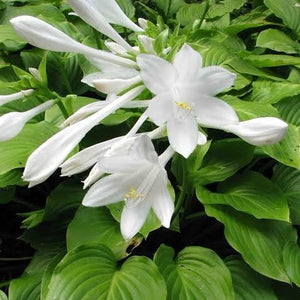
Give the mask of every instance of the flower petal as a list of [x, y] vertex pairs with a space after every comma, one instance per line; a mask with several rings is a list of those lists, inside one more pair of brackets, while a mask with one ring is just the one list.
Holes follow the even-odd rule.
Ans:
[[219, 129], [223, 129], [224, 126], [232, 124], [238, 124], [239, 120], [237, 115], [231, 106], [224, 101], [214, 97], [206, 96], [202, 96], [195, 104], [195, 110], [198, 122], [203, 126], [206, 127]]
[[103, 0], [92, 0], [90, 1], [99, 12], [111, 23], [123, 26], [137, 32], [140, 32], [144, 30], [138, 26], [131, 21], [124, 13], [118, 5], [115, 0], [109, 0], [111, 1]]
[[121, 217], [121, 232], [125, 240], [129, 240], [130, 239], [141, 229], [147, 218], [148, 214], [150, 210], [150, 202], [145, 199], [142, 201], [137, 205], [133, 207], [128, 207], [124, 206]]
[[24, 98], [26, 96], [28, 96], [32, 94], [34, 90], [33, 89], [29, 89], [27, 90], [23, 90], [19, 92], [11, 94], [5, 95], [0, 95], [0, 106], [1, 106], [12, 101]]
[[165, 172], [161, 172], [161, 173], [157, 178], [152, 187], [147, 198], [147, 200], [151, 202], [152, 203], [152, 207], [155, 213], [160, 220], [163, 226], [168, 228], [170, 225], [171, 218], [174, 211], [174, 204], [167, 187], [167, 179], [166, 174], [163, 173]]
[[[80, 17], [82, 19], [87, 23], [99, 31], [112, 39], [121, 45], [125, 48], [130, 51], [132, 50], [131, 46], [125, 41], [109, 23], [108, 19], [102, 14], [105, 9], [105, 5], [100, 5], [102, 6], [96, 5], [96, 1], [83, 0], [77, 1], [79, 0], [68, 0], [68, 2], [72, 8]], [[124, 13], [119, 9], [122, 15]], [[109, 0], [105, 3], [110, 2]]]
[[197, 143], [198, 145], [202, 145], [206, 144], [207, 140], [207, 138], [203, 133], [199, 131], [198, 134], [198, 141]]
[[85, 206], [94, 207], [103, 206], [114, 203], [124, 200], [126, 194], [129, 190], [131, 185], [134, 180], [134, 176], [124, 176], [124, 174], [113, 174], [105, 177], [96, 182], [88, 191], [83, 200], [82, 204]]
[[98, 163], [96, 163], [89, 173], [88, 177], [83, 181], [84, 184], [83, 189], [85, 189], [90, 186], [92, 185], [100, 179], [105, 173], [100, 167]]
[[141, 54], [137, 56], [137, 61], [139, 68], [140, 66], [141, 77], [145, 85], [149, 90], [155, 94], [166, 93], [172, 90], [174, 85], [175, 77], [175, 69], [172, 64], [163, 59], [153, 55], [145, 54]]
[[241, 122], [236, 125], [231, 125], [224, 129], [237, 135], [247, 142], [257, 146], [261, 146], [273, 144], [281, 140], [284, 136], [288, 128], [288, 124], [281, 120], [277, 118], [271, 117], [263, 117]]
[[145, 113], [157, 126], [161, 126], [162, 125], [169, 119], [173, 117], [173, 110], [172, 95], [168, 93], [163, 93], [165, 94], [160, 94], [156, 96], [151, 100], [148, 108]]
[[187, 44], [184, 44], [180, 50], [175, 56], [173, 64], [178, 74], [178, 82], [183, 82], [181, 81], [187, 82], [194, 81], [202, 66], [202, 58], [200, 54]]
[[123, 155], [125, 156], [115, 156], [103, 158], [99, 161], [99, 167], [106, 173], [126, 173], [131, 174], [138, 169], [140, 169], [144, 167], [144, 160], [140, 160], [129, 156]]
[[158, 160], [158, 156], [155, 150], [150, 138], [146, 134], [142, 134], [144, 135], [139, 136], [134, 143], [131, 148], [129, 154], [132, 157], [136, 159], [144, 160], [147, 162], [156, 163]]
[[173, 149], [180, 154], [187, 158], [193, 151], [196, 148], [198, 139], [198, 127], [196, 119], [192, 115], [188, 115], [183, 119], [172, 119], [167, 121], [167, 125], [168, 137], [170, 143]]
[[141, 43], [143, 47], [146, 52], [147, 53], [156, 55], [154, 54], [156, 54], [153, 46], [154, 39], [144, 35], [139, 35], [138, 38], [139, 42]]

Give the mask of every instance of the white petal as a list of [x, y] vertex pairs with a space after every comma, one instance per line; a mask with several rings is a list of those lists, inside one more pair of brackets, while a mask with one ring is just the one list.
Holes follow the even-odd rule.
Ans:
[[202, 132], [198, 132], [198, 140], [197, 144], [199, 145], [203, 145], [206, 144], [207, 140], [207, 138]]
[[11, 102], [15, 100], [21, 99], [32, 94], [34, 90], [33, 89], [29, 89], [27, 90], [23, 90], [19, 92], [11, 94], [5, 95], [0, 95], [0, 106], [1, 106], [7, 103]]
[[111, 23], [121, 25], [134, 31], [139, 32], [144, 31], [130, 20], [119, 7], [115, 0], [109, 0], [111, 1], [103, 0], [92, 0], [89, 2], [93, 3], [94, 7], [104, 16], [105, 16], [107, 20]]
[[145, 54], [141, 54], [137, 56], [137, 62], [140, 69], [141, 77], [145, 85], [149, 90], [155, 94], [166, 93], [172, 91], [174, 86], [175, 76], [176, 75], [175, 70], [172, 64], [163, 59], [153, 55]]
[[161, 175], [157, 177], [157, 179], [153, 185], [151, 190], [149, 193], [148, 198], [147, 200], [151, 201], [152, 205], [152, 207], [155, 213], [160, 220], [163, 226], [168, 228], [170, 225], [171, 218], [174, 211], [174, 204], [169, 192], [167, 188], [167, 180], [166, 176], [163, 172]]
[[74, 155], [66, 161], [60, 166], [61, 170], [62, 176], [69, 176], [80, 173], [88, 169], [94, 165], [110, 148], [113, 144], [117, 142], [122, 137], [118, 137], [113, 139], [96, 144], [81, 151]]
[[93, 48], [83, 45], [71, 38], [67, 35], [56, 28], [41, 20], [37, 18], [30, 16], [19, 16], [10, 20], [10, 22], [17, 33], [23, 38], [27, 41], [34, 46], [47, 50], [63, 52], [70, 52], [79, 53], [99, 59], [122, 65], [131, 67], [135, 67], [136, 64], [132, 61], [127, 59], [116, 56], [108, 52], [101, 50], [97, 50]]
[[196, 121], [194, 117], [190, 115], [183, 119], [174, 119], [168, 120], [167, 124], [168, 138], [171, 145], [174, 150], [178, 153], [182, 155], [186, 158], [193, 152], [197, 145], [198, 139], [198, 126]]
[[273, 144], [281, 140], [284, 136], [288, 128], [288, 124], [277, 118], [271, 117], [265, 117], [263, 118], [258, 118], [246, 121], [241, 122], [237, 125], [228, 126], [225, 130], [229, 131], [237, 135], [249, 143], [257, 146], [261, 146]]
[[145, 199], [142, 201], [137, 205], [133, 207], [128, 207], [124, 206], [121, 217], [121, 233], [125, 240], [129, 240], [130, 239], [141, 229], [147, 218], [148, 214], [150, 210], [150, 202]]
[[94, 166], [89, 173], [88, 177], [83, 181], [84, 184], [83, 189], [85, 189], [90, 186], [92, 185], [100, 179], [105, 173], [101, 168], [98, 163], [94, 165]]
[[140, 35], [139, 34], [138, 39], [144, 48], [145, 51], [150, 54], [156, 54], [154, 50], [153, 44], [154, 40], [154, 39], [144, 35]]
[[96, 182], [88, 191], [83, 200], [82, 205], [92, 207], [103, 206], [125, 200], [124, 199], [126, 194], [130, 189], [131, 185], [134, 181], [132, 176], [124, 176], [124, 174], [113, 174], [105, 177]]
[[93, 81], [93, 84], [96, 89], [101, 92], [107, 94], [117, 94], [124, 90], [129, 88], [132, 86], [141, 82], [141, 78], [139, 75], [129, 79], [118, 79], [120, 78], [112, 79], [98, 79]]
[[44, 111], [53, 106], [55, 102], [52, 100], [50, 100], [30, 110], [23, 112], [12, 112], [5, 114], [0, 117], [0, 126], [1, 130], [0, 135], [0, 142], [6, 141], [11, 139], [17, 135], [21, 131], [24, 126], [30, 119]]
[[217, 66], [209, 66], [199, 70], [199, 74], [195, 77], [194, 82], [191, 82], [191, 84], [186, 83], [186, 87], [197, 88], [199, 92], [207, 95], [214, 96], [228, 88], [233, 85], [236, 78], [236, 74], [230, 72], [224, 68]]
[[106, 173], [124, 173], [131, 174], [137, 170], [143, 168], [143, 160], [134, 159], [134, 158], [127, 156], [123, 155], [125, 156], [115, 156], [103, 158], [99, 161], [99, 167]]
[[23, 179], [26, 181], [39, 183], [45, 181], [58, 167], [64, 161], [67, 156], [75, 147], [87, 133], [90, 130], [95, 126], [103, 119], [127, 102], [133, 99], [143, 91], [143, 87], [138, 87], [133, 89], [119, 98], [109, 105], [105, 107], [100, 111], [93, 115], [71, 126], [67, 127], [50, 138], [33, 152], [28, 159], [24, 172]]
[[158, 160], [158, 156], [155, 150], [150, 138], [145, 133], [137, 138], [136, 139], [132, 146], [130, 150], [129, 155], [134, 158], [147, 161], [152, 163], [156, 163]]
[[30, 67], [32, 68], [28, 68], [28, 69], [30, 73], [37, 81], [42, 82], [43, 82], [43, 79], [38, 69], [34, 68]]
[[155, 97], [151, 100], [148, 108], [145, 113], [155, 124], [159, 126], [163, 125], [166, 121], [173, 117], [173, 103], [172, 99], [173, 99], [172, 95], [169, 93], [163, 93], [165, 94], [160, 94]]
[[60, 127], [63, 128], [70, 125], [74, 124], [84, 119], [92, 114], [97, 112], [102, 109], [107, 105], [110, 103], [107, 101], [99, 101], [97, 102], [91, 103], [85, 106], [84, 106], [77, 111], [63, 122]]
[[[103, 15], [103, 8], [101, 5], [101, 11], [95, 4], [98, 2], [91, 0], [93, 1], [85, 0], [68, 0], [68, 2], [72, 8], [80, 17], [82, 19], [87, 23], [99, 31], [112, 39], [121, 45], [128, 50], [131, 51], [131, 47], [117, 32], [109, 23], [108, 19]], [[110, 1], [105, 1], [108, 2]]]
[[184, 44], [180, 50], [175, 56], [173, 64], [178, 74], [178, 79], [176, 79], [180, 82], [182, 81], [186, 82], [195, 81], [200, 70], [202, 66], [202, 58], [200, 54], [187, 44]]
[[126, 55], [127, 53], [127, 52], [126, 48], [125, 48], [119, 44], [115, 42], [112, 42], [107, 40], [105, 41], [104, 42], [105, 45], [112, 53], [122, 55]]
[[203, 126], [206, 127], [220, 129], [227, 125], [234, 124], [238, 124], [239, 120], [237, 115], [231, 106], [226, 103], [226, 102], [214, 97], [206, 96], [200, 96], [199, 100], [195, 104], [195, 110], [198, 122]]
[[148, 25], [148, 21], [146, 19], [142, 18], [138, 18], [138, 23], [141, 28], [145, 30], [146, 28], [147, 30]]

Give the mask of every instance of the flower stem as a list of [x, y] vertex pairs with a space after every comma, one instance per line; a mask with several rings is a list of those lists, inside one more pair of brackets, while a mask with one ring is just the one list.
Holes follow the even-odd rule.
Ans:
[[165, 167], [165, 166], [168, 162], [173, 156], [175, 152], [171, 146], [169, 146], [159, 157], [159, 161], [162, 166]]

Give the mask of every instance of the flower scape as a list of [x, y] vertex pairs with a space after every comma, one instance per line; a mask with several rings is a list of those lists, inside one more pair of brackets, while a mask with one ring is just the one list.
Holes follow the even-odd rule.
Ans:
[[[248, 54], [237, 32], [267, 25], [271, 28], [260, 32], [256, 42], [263, 50], [268, 33], [279, 36], [296, 49], [297, 43], [272, 26], [276, 23], [263, 19], [273, 13], [289, 28], [289, 23], [277, 5], [273, 6], [267, 0], [255, 9], [261, 20], [251, 11], [247, 19], [242, 14], [226, 28], [222, 27], [226, 17], [252, 1], [220, 1], [201, 1], [191, 4], [179, 1], [168, 1], [148, 7], [148, 1], [136, 1], [139, 13], [146, 12], [150, 19], [156, 16], [157, 24], [145, 18], [132, 21], [121, 8], [135, 8], [131, 1], [99, 0], [69, 0], [64, 3], [64, 12], [73, 24], [32, 13], [10, 14], [8, 26], [23, 47], [27, 44], [34, 47], [35, 55], [23, 51], [22, 57], [27, 58], [28, 72], [15, 65], [13, 70], [20, 80], [11, 93], [0, 95], [1, 115], [0, 147], [18, 147], [18, 141], [34, 145], [25, 157], [22, 178], [12, 184], [25, 183], [34, 190], [55, 178], [63, 183], [50, 192], [45, 208], [25, 213], [23, 239], [38, 251], [22, 276], [10, 282], [8, 299], [151, 299], [251, 299], [279, 299], [274, 282], [293, 283], [300, 287], [300, 255], [294, 225], [299, 225], [299, 164], [289, 155], [291, 150], [299, 163], [299, 97], [299, 68], [292, 68], [289, 82], [262, 68], [294, 64], [298, 56], [273, 54]], [[227, 247], [232, 247], [231, 256], [204, 247], [207, 243], [195, 242], [188, 232], [182, 246], [168, 240], [167, 236], [184, 235], [185, 225], [193, 233], [205, 231], [205, 223], [199, 220], [214, 218], [214, 224], [224, 223]], [[76, 72], [70, 64], [61, 65], [65, 61], [74, 63], [80, 71], [80, 83], [73, 87], [71, 78]], [[51, 80], [49, 70], [54, 57], [60, 59], [59, 71]], [[67, 83], [67, 91], [59, 91], [51, 82], [59, 83], [55, 76], [62, 76]], [[0, 183], [16, 170], [9, 166], [2, 172], [0, 165]], [[143, 253], [144, 246], [154, 240], [156, 247], [152, 254]], [[284, 52], [283, 45], [275, 42], [269, 49]], [[245, 59], [230, 52], [229, 47], [243, 51]], [[175, 13], [177, 22], [168, 24], [166, 20]], [[58, 239], [61, 225], [64, 243]], [[290, 293], [298, 293], [290, 287], [284, 287]], [[194, 17], [192, 10], [198, 11], [199, 17]], [[41, 271], [35, 264], [44, 264]], [[52, 7], [49, 14], [59, 9]], [[51, 229], [52, 224], [63, 224]], [[13, 11], [17, 6], [5, 8]]]

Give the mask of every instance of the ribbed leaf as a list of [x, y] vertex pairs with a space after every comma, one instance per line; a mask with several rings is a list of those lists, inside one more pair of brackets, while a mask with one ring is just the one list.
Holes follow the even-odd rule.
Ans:
[[289, 221], [289, 210], [286, 199], [281, 191], [270, 181], [259, 173], [249, 171], [241, 175], [237, 174], [224, 182], [220, 186], [220, 191], [223, 193], [213, 193], [201, 186], [197, 187], [197, 198], [204, 204], [223, 204], [228, 205], [240, 211], [248, 213], [259, 219], [271, 219]]
[[174, 258], [175, 253], [173, 249], [162, 244], [155, 255], [154, 261], [158, 266], [160, 271], [163, 275], [167, 283], [168, 295], [167, 299], [172, 300], [195, 300], [199, 299], [208, 300], [214, 299], [223, 300], [227, 300], [234, 299], [234, 295], [232, 285], [230, 273], [222, 261], [212, 250], [200, 247], [187, 247], [178, 254], [176, 258]]
[[299, 287], [300, 287], [300, 249], [297, 243], [290, 242], [286, 244], [286, 245], [283, 252], [284, 265], [287, 272], [287, 273], [292, 281]]
[[286, 25], [293, 30], [296, 34], [299, 39], [300, 36], [300, 9], [294, 6], [298, 3], [296, 0], [264, 0], [265, 5], [278, 17], [282, 19], [284, 24]]
[[296, 96], [291, 98], [290, 98], [283, 101], [279, 102], [276, 106], [280, 114], [281, 118], [287, 122], [296, 126], [300, 126], [300, 96]]
[[81, 246], [69, 252], [57, 266], [54, 271], [49, 286], [49, 292], [45, 298], [46, 300], [55, 299], [61, 300], [70, 299], [82, 300], [99, 299], [111, 300], [124, 299], [143, 299], [147, 300], [158, 299], [166, 299], [166, 288], [164, 280], [155, 264], [149, 259], [145, 257], [132, 257], [126, 261], [120, 266], [113, 254], [108, 248], [103, 245], [88, 244], [90, 245]]
[[225, 263], [228, 269], [230, 270], [232, 278], [235, 296], [235, 300], [254, 300], [258, 299], [269, 300], [278, 300], [272, 288], [271, 284], [271, 280], [257, 273], [253, 270], [241, 259], [237, 256], [232, 256], [225, 259]]
[[291, 218], [293, 224], [300, 225], [300, 200], [299, 202], [300, 196], [300, 171], [278, 164], [274, 167], [274, 174], [272, 180], [274, 184], [278, 186], [284, 194], [286, 196], [290, 210]]
[[256, 271], [264, 275], [277, 280], [287, 282], [291, 282], [283, 265], [283, 249], [286, 243], [291, 241], [296, 243], [297, 237], [296, 231], [290, 224], [286, 222], [271, 220], [259, 220], [247, 214], [236, 211], [232, 208], [220, 205], [205, 205], [206, 213], [210, 216], [214, 217], [224, 224], [225, 228], [225, 236], [230, 245], [242, 255], [244, 260]]
[[28, 184], [21, 179], [22, 174], [22, 170], [20, 169], [14, 169], [16, 170], [12, 170], [4, 174], [0, 175], [0, 188], [1, 188], [13, 185], [17, 185], [24, 186]]
[[128, 255], [126, 251], [129, 245], [136, 246], [138, 245], [141, 239], [137, 237], [131, 240], [125, 241], [120, 232], [120, 225], [112, 216], [109, 210], [105, 207], [92, 208], [80, 207], [68, 227], [67, 234], [67, 247], [69, 251], [81, 245], [91, 242], [97, 242], [105, 245], [113, 251], [116, 258], [121, 259]]

